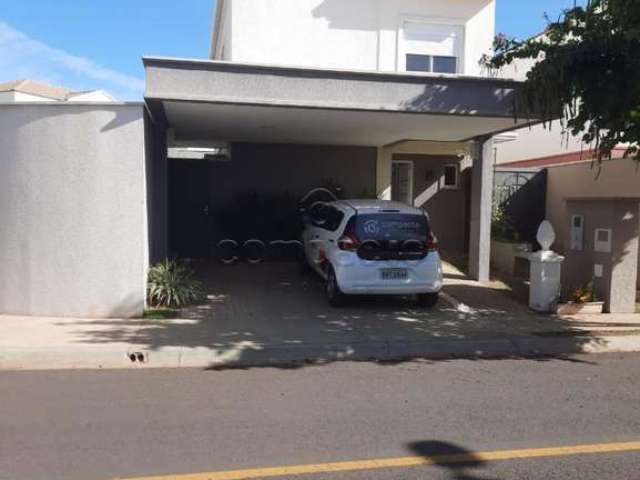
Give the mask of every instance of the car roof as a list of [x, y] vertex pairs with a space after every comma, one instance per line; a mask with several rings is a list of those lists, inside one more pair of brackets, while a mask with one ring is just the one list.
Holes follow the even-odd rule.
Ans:
[[414, 214], [424, 214], [423, 210], [400, 202], [395, 201], [372, 199], [348, 199], [344, 200], [339, 200], [331, 203], [340, 206], [353, 208], [359, 213], [372, 213], [384, 211], [391, 211], [399, 213]]

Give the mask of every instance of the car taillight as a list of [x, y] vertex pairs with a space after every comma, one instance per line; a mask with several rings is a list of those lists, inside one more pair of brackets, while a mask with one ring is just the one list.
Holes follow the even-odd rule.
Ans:
[[425, 249], [428, 251], [434, 251], [438, 249], [438, 242], [437, 238], [433, 233], [433, 232], [429, 230], [425, 241]]
[[361, 244], [361, 243], [355, 231], [355, 217], [352, 217], [348, 222], [346, 226], [342, 236], [338, 239], [337, 243], [338, 247], [342, 250], [349, 251], [357, 251]]
[[345, 234], [337, 242], [338, 246], [341, 250], [350, 251], [357, 251], [360, 245], [360, 243], [357, 238], [354, 238], [353, 236]]

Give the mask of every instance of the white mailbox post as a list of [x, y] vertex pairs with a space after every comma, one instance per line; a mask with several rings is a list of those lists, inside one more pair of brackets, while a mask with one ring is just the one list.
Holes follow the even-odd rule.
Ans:
[[534, 310], [541, 312], [555, 312], [560, 294], [561, 268], [564, 257], [557, 254], [550, 249], [556, 238], [553, 227], [549, 221], [544, 220], [539, 227], [537, 234], [537, 240], [543, 249], [529, 255], [530, 265], [530, 281], [529, 306]]

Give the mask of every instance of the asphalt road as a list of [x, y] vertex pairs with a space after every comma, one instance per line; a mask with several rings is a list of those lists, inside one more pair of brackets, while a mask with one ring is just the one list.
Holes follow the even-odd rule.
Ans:
[[[0, 479], [102, 479], [185, 474], [299, 465], [308, 473], [294, 476], [294, 469], [249, 472], [256, 477], [269, 473], [297, 479], [536, 479], [613, 479], [640, 478], [640, 442], [640, 425], [640, 355], [590, 355], [570, 359], [413, 362], [383, 365], [368, 363], [338, 363], [294, 369], [260, 369], [217, 371], [186, 370], [0, 372]], [[621, 445], [618, 452], [584, 453], [607, 445]], [[225, 478], [217, 474], [191, 477], [196, 480]], [[335, 472], [336, 462], [352, 462]], [[554, 448], [569, 445], [571, 454]], [[428, 457], [433, 465], [415, 464]]]

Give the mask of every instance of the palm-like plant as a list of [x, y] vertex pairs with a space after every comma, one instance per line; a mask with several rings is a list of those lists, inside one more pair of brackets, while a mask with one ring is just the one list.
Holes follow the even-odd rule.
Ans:
[[201, 283], [195, 279], [192, 271], [184, 265], [176, 261], [170, 260], [166, 260], [150, 267], [148, 274], [147, 294], [149, 305], [157, 307], [174, 308], [196, 303], [203, 301], [205, 297], [204, 291]]

